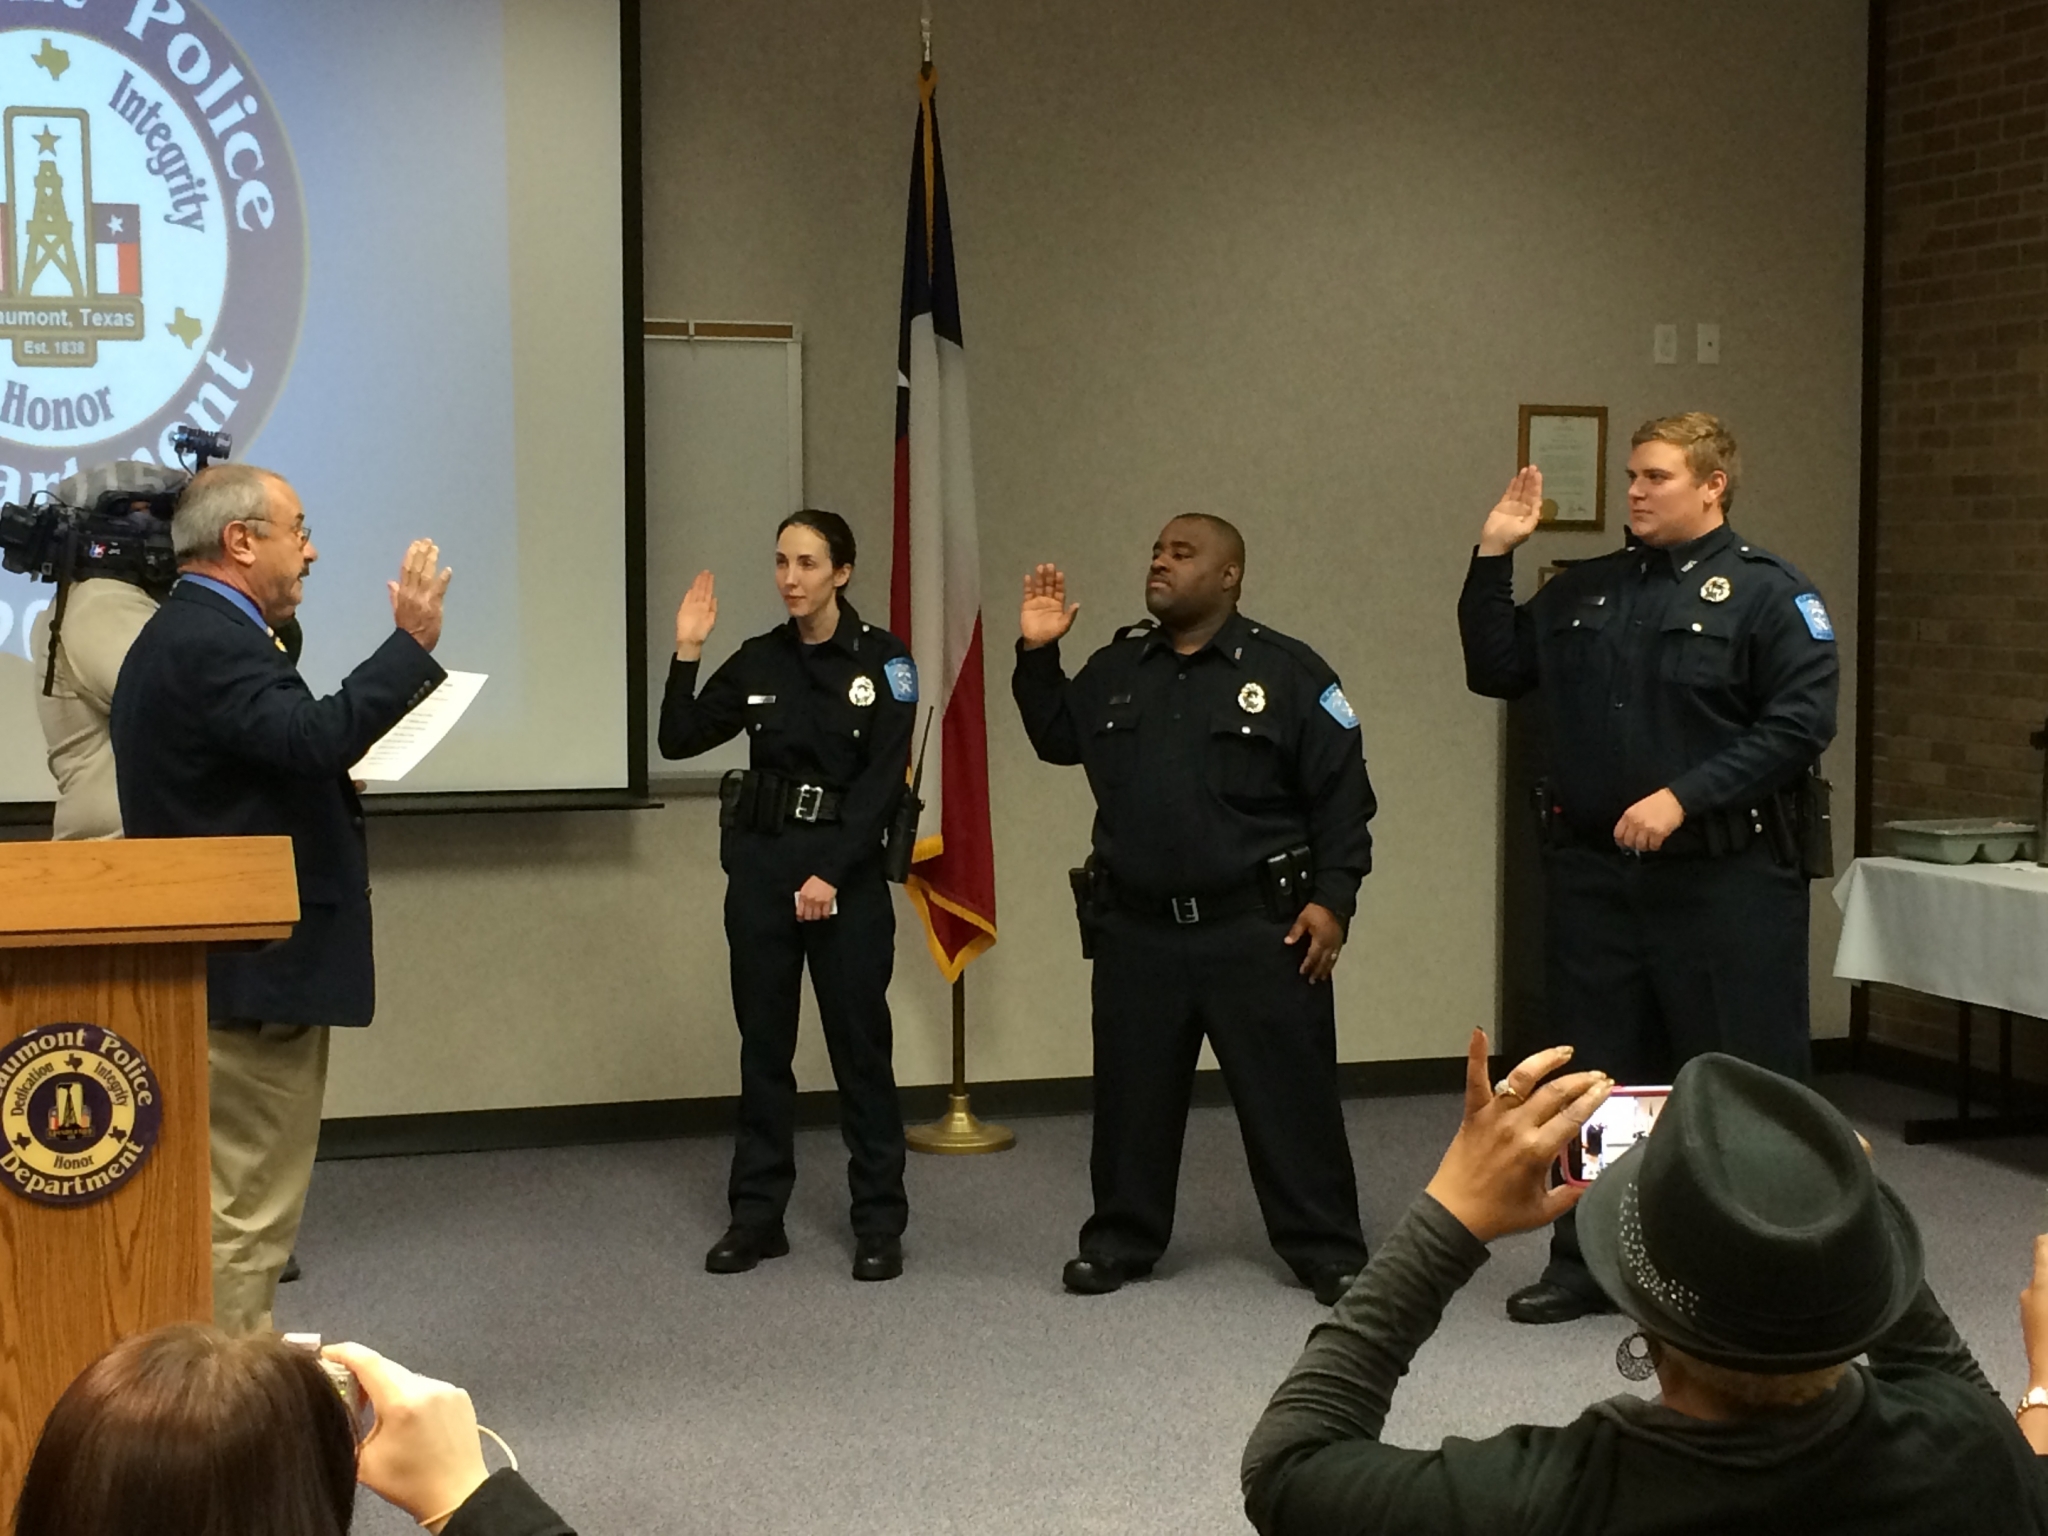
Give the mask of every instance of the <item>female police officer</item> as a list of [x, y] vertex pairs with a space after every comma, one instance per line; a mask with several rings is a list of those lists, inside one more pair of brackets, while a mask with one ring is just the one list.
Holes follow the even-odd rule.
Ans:
[[863, 621], [841, 594], [853, 573], [856, 543], [844, 519], [830, 512], [804, 509], [785, 519], [778, 530], [774, 569], [790, 622], [746, 641], [696, 694], [698, 664], [717, 611], [712, 574], [699, 573], [677, 612], [677, 646], [662, 704], [658, 740], [664, 758], [690, 758], [747, 731], [752, 767], [721, 785], [721, 863], [729, 878], [725, 907], [734, 1007], [741, 1035], [741, 1097], [729, 1192], [731, 1226], [706, 1255], [707, 1271], [736, 1274], [789, 1250], [782, 1219], [794, 1182], [795, 1045], [802, 969], [808, 959], [840, 1099], [842, 1132], [848, 1151], [856, 1280], [888, 1280], [900, 1274], [907, 1205], [903, 1185], [905, 1142], [892, 1071], [891, 1019], [885, 995], [893, 964], [894, 913], [881, 869], [884, 833], [904, 788], [916, 697], [916, 669], [902, 643]]

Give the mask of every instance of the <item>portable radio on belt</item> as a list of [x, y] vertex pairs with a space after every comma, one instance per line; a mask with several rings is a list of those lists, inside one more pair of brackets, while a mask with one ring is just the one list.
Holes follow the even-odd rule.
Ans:
[[883, 871], [885, 880], [900, 884], [906, 882], [911, 869], [918, 827], [922, 812], [921, 785], [925, 756], [934, 710], [928, 706], [912, 780], [899, 800], [887, 832], [884, 852]]

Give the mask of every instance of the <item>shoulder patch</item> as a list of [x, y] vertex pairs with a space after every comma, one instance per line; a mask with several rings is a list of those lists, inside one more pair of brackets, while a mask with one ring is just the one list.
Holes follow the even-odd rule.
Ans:
[[892, 696], [898, 703], [916, 703], [918, 698], [917, 670], [914, 661], [908, 657], [897, 657], [886, 661], [883, 670]]
[[1795, 597], [1794, 601], [1812, 637], [1817, 640], [1832, 641], [1836, 638], [1831, 621], [1820, 595], [1816, 592], [1808, 591]]
[[1343, 728], [1356, 729], [1359, 725], [1359, 719], [1339, 685], [1333, 682], [1320, 694], [1319, 701], [1322, 708]]

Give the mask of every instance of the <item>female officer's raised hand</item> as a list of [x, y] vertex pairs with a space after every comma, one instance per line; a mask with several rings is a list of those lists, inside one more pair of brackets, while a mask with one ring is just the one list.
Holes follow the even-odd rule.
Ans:
[[715, 625], [717, 612], [713, 573], [706, 570], [699, 573], [688, 590], [678, 610], [676, 622], [676, 656], [683, 661], [700, 660], [703, 645]]

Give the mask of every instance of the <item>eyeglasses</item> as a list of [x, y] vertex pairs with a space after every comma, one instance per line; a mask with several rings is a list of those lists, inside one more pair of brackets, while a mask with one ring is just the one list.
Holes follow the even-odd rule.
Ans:
[[[310, 543], [311, 531], [310, 524], [302, 516], [297, 523], [286, 530], [295, 540], [302, 550]], [[272, 524], [272, 519], [266, 516], [258, 516], [239, 520], [247, 524]]]

